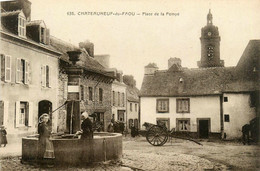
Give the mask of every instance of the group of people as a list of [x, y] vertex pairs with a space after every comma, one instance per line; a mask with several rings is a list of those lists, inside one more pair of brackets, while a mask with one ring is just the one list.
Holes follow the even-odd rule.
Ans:
[[[49, 166], [53, 166], [55, 157], [54, 151], [54, 147], [52, 141], [50, 140], [51, 134], [51, 129], [49, 123], [49, 115], [45, 113], [40, 116], [39, 120], [38, 129], [39, 136], [38, 147], [38, 163], [41, 164], [46, 164]], [[81, 124], [81, 130], [76, 133], [76, 135], [80, 135], [80, 139], [82, 142], [83, 146], [82, 155], [82, 159], [85, 160], [87, 156], [89, 162], [93, 161], [93, 156], [88, 154], [93, 154], [93, 152], [91, 151], [85, 151], [88, 149], [93, 150], [93, 141], [92, 143], [93, 135], [92, 122], [90, 118], [89, 119], [89, 115], [86, 111], [82, 113], [81, 118], [83, 120]], [[90, 148], [86, 148], [86, 146], [90, 146]]]

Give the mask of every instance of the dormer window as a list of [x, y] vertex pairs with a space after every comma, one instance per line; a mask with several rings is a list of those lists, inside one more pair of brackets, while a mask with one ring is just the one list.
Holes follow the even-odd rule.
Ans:
[[46, 44], [46, 35], [45, 28], [41, 27], [40, 30], [40, 43]]
[[49, 40], [50, 34], [49, 29], [47, 29], [45, 22], [41, 20], [34, 20], [36, 21], [32, 21], [28, 22], [27, 26], [26, 27], [27, 31], [27, 35], [30, 39], [34, 40], [34, 41], [39, 43], [48, 45], [50, 40], [50, 38]]
[[26, 20], [24, 16], [20, 15], [18, 17], [18, 36], [26, 38]]

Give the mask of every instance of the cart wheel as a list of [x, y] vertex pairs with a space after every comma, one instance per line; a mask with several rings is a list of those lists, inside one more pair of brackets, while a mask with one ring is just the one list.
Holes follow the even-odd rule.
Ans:
[[167, 141], [168, 140], [168, 136], [167, 129], [164, 128], [160, 126], [156, 125], [155, 125], [151, 127], [148, 131], [146, 135], [146, 138], [148, 142], [152, 145], [156, 146], [160, 146], [164, 145]]

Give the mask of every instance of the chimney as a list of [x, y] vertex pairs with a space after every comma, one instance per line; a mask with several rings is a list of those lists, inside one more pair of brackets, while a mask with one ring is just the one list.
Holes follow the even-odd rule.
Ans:
[[96, 55], [94, 56], [95, 60], [96, 60], [102, 65], [106, 68], [109, 68], [110, 66], [110, 55]]
[[146, 67], [145, 65], [145, 69], [144, 74], [147, 75], [154, 75], [155, 71], [159, 70], [158, 69], [157, 65], [154, 63], [149, 63]]
[[84, 49], [88, 52], [89, 56], [93, 57], [94, 59], [94, 44], [91, 42], [87, 40], [88, 41], [80, 42], [79, 45], [80, 48], [86, 48]]
[[1, 8], [2, 8], [6, 11], [11, 11], [22, 10], [25, 16], [27, 21], [30, 21], [31, 19], [31, 2], [28, 0], [19, 0], [15, 1], [7, 1], [1, 2]]
[[168, 68], [169, 70], [172, 66], [172, 65], [176, 64], [177, 66], [181, 67], [181, 59], [179, 58], [173, 57], [175, 58], [170, 58], [168, 61]]
[[116, 76], [117, 82], [118, 80], [121, 84], [123, 81], [123, 72], [119, 70], [118, 69]]

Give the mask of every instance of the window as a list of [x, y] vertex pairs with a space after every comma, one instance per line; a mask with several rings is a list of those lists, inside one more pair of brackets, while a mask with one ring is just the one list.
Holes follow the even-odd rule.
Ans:
[[26, 21], [24, 17], [20, 16], [18, 18], [18, 35], [22, 37], [26, 37]]
[[49, 74], [50, 70], [49, 72], [49, 67], [50, 66], [46, 65], [46, 87], [50, 87], [50, 83], [49, 78], [50, 76]]
[[42, 87], [51, 87], [51, 70], [50, 66], [46, 65], [42, 65], [41, 68], [41, 81]]
[[131, 129], [133, 123], [133, 119], [129, 119], [129, 129]]
[[93, 101], [93, 88], [91, 87], [89, 87], [89, 100], [92, 101]]
[[176, 99], [176, 109], [177, 111], [175, 112], [180, 113], [189, 113], [190, 111], [190, 100], [188, 99]]
[[224, 117], [224, 122], [230, 122], [230, 118], [228, 114], [225, 114]]
[[169, 131], [170, 129], [170, 119], [168, 118], [156, 118], [156, 121], [158, 125], [165, 126]]
[[80, 100], [84, 101], [85, 100], [84, 95], [84, 86], [82, 85], [80, 85]]
[[124, 108], [125, 104], [125, 96], [123, 92], [122, 94], [122, 105]]
[[132, 111], [132, 103], [130, 103], [130, 111]]
[[160, 113], [165, 113], [169, 112], [169, 99], [157, 99], [157, 112]]
[[28, 111], [27, 108], [27, 103], [25, 102], [21, 102], [20, 105], [20, 112], [19, 121], [19, 125], [25, 125], [25, 117]]
[[45, 28], [41, 27], [40, 30], [40, 43], [46, 44], [46, 35]]
[[21, 83], [28, 84], [29, 82], [29, 62], [23, 59], [21, 59], [17, 58], [16, 69], [16, 81], [17, 83]]
[[16, 116], [15, 120], [16, 118], [15, 124], [16, 122], [16, 127], [27, 126], [32, 126], [33, 124], [33, 107], [32, 102], [28, 102], [18, 101], [16, 103]]
[[1, 54], [1, 80], [7, 82], [11, 82], [11, 56]]
[[103, 100], [103, 89], [101, 88], [99, 88], [99, 101], [102, 102]]
[[224, 97], [224, 102], [228, 102], [228, 97]]
[[115, 91], [112, 92], [113, 105], [114, 107], [115, 105], [115, 100], [116, 102], [115, 97]]
[[120, 92], [118, 92], [118, 105], [119, 107], [121, 103], [120, 102]]
[[177, 131], [189, 131], [190, 129], [190, 120], [188, 119], [177, 119]]
[[135, 104], [135, 110], [137, 113], [137, 104]]

